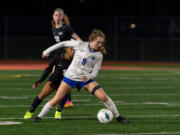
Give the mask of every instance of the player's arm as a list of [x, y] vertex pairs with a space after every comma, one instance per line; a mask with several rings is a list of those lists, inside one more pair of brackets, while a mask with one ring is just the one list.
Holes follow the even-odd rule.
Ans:
[[41, 85], [41, 84], [49, 75], [51, 73], [56, 61], [56, 57], [58, 56], [54, 56], [50, 61], [49, 65], [48, 66], [44, 71], [39, 80], [35, 82], [32, 86], [32, 88], [35, 88]]
[[75, 33], [73, 33], [72, 36], [75, 40], [79, 40], [82, 41], [82, 39]]
[[79, 45], [79, 41], [71, 40], [70, 41], [66, 41], [60, 42], [50, 47], [44, 51], [43, 52], [42, 56], [43, 58], [49, 56], [50, 53], [55, 50], [59, 48], [66, 47], [70, 47], [74, 48], [75, 46]]
[[67, 26], [67, 31], [66, 31], [69, 36], [70, 34], [73, 39], [82, 41], [82, 40], [74, 31], [71, 27]]
[[54, 73], [56, 66], [54, 65], [52, 69], [52, 73]]

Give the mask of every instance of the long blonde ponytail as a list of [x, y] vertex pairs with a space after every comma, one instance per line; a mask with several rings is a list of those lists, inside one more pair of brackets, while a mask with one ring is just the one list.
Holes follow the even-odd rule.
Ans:
[[63, 20], [64, 24], [68, 25], [69, 27], [70, 25], [69, 17], [65, 14], [64, 15], [64, 19]]

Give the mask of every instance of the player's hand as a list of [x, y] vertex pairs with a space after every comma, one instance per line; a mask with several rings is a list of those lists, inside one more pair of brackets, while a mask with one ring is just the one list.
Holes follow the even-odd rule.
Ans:
[[39, 83], [34, 83], [32, 86], [32, 88], [35, 88], [41, 85], [40, 81]]
[[47, 58], [49, 56], [47, 56], [42, 53], [42, 58]]
[[107, 52], [104, 46], [102, 46], [101, 48], [100, 46], [100, 51], [104, 54], [105, 54], [106, 56]]
[[88, 80], [89, 79], [85, 76], [83, 76], [82, 79], [83, 82], [87, 82]]

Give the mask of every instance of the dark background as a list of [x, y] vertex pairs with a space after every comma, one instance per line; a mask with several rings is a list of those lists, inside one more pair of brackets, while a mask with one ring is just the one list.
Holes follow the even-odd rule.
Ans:
[[55, 8], [60, 7], [64, 9], [68, 15], [73, 16], [176, 16], [180, 15], [179, 6], [179, 5], [178, 1], [154, 0], [35, 0], [25, 0], [23, 1], [5, 1], [1, 2], [0, 7], [0, 14], [3, 15], [51, 15]]
[[[40, 0], [38, 1], [4, 1], [0, 3], [0, 59], [41, 59], [40, 57], [41, 51], [55, 43], [52, 35], [50, 22], [54, 9], [59, 8], [64, 9], [65, 13], [70, 17], [71, 25], [74, 30], [83, 40], [87, 40], [88, 36], [92, 29], [97, 28], [103, 30], [107, 37], [106, 47], [109, 55], [105, 56], [105, 60], [136, 61], [180, 61], [180, 17], [180, 10], [178, 2], [173, 1], [149, 0], [103, 0]], [[131, 24], [136, 24], [135, 29], [131, 28]]]

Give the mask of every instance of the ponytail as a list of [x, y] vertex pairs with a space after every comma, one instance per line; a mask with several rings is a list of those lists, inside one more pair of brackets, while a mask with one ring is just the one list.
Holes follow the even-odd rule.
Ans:
[[70, 26], [70, 23], [69, 18], [65, 13], [64, 16], [63, 23], [68, 26]]

